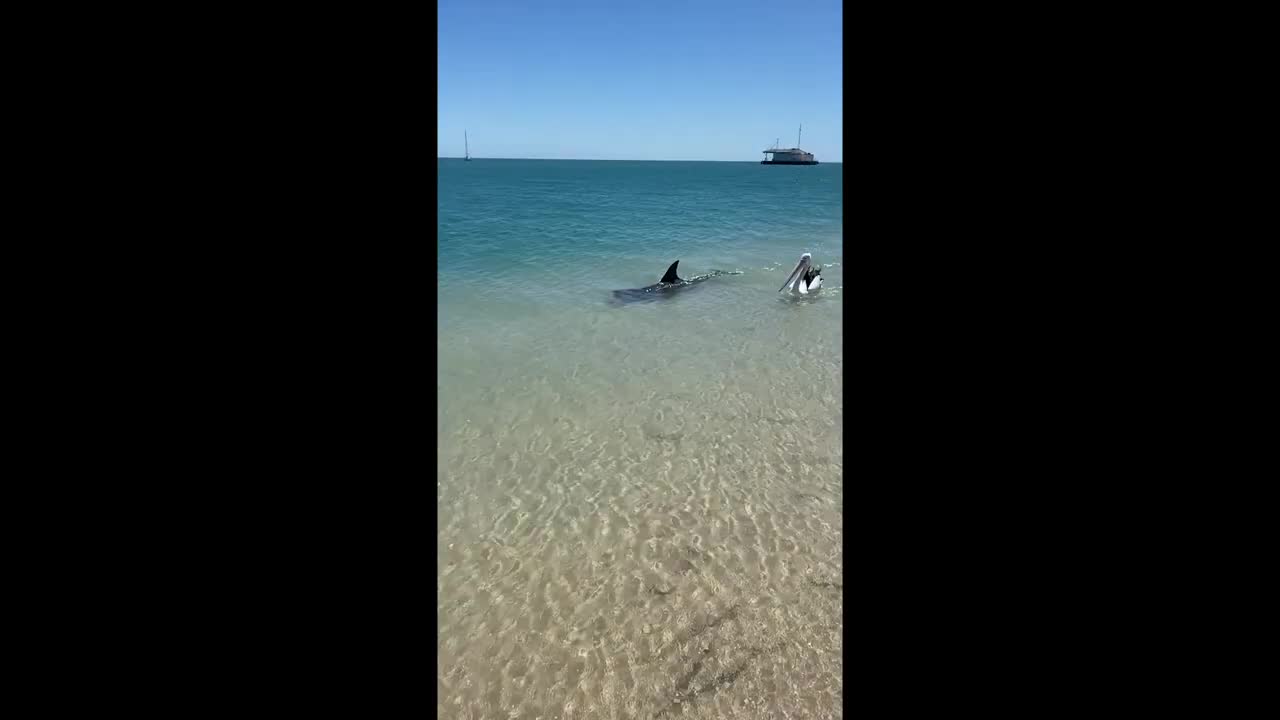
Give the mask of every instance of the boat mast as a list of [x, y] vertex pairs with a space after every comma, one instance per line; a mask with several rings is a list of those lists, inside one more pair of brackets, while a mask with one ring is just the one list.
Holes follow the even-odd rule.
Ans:
[[800, 146], [800, 139], [802, 131], [802, 124], [801, 124], [798, 132], [797, 147], [798, 149]]
[[466, 132], [464, 129], [464, 159], [469, 159], [469, 146]]

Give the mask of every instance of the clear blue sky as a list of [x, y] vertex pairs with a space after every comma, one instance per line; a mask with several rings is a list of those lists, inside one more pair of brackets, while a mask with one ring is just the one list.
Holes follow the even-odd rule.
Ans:
[[762, 160], [762, 151], [780, 137], [782, 148], [795, 145], [798, 125], [805, 125], [801, 145], [821, 162], [842, 162], [842, 5], [840, 0], [688, 0], [439, 0], [438, 157], [462, 157], [464, 128], [474, 157], [675, 160]]

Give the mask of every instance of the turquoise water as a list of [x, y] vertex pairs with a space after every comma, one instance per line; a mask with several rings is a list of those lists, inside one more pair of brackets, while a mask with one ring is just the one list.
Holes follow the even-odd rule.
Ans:
[[[764, 166], [754, 163], [474, 160], [438, 160], [438, 604], [440, 717], [643, 717], [680, 713], [703, 717], [839, 716], [840, 712], [842, 469], [841, 347], [844, 292], [842, 165]], [[655, 303], [611, 304], [610, 291], [654, 284], [675, 259], [682, 277], [731, 271]], [[777, 292], [802, 252], [811, 252], [825, 280], [822, 292], [802, 299]]]

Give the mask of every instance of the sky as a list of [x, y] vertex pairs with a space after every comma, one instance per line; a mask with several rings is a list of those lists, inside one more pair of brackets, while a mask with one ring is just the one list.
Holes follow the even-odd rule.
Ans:
[[758, 0], [439, 0], [438, 5], [438, 157], [462, 157], [465, 129], [473, 158], [513, 158], [759, 161], [778, 138], [782, 148], [795, 146], [798, 126], [804, 125], [800, 146], [822, 162], [842, 162], [842, 0], [791, 0], [765, 3]]

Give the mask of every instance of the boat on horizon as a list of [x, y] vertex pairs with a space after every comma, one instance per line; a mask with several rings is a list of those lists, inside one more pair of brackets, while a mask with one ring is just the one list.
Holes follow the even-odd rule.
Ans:
[[464, 161], [470, 161], [469, 152], [469, 145], [466, 132], [464, 129]]
[[774, 148], [764, 150], [764, 154], [770, 154], [773, 156], [760, 162], [765, 165], [815, 165], [819, 163], [814, 158], [813, 153], [806, 152], [799, 148], [802, 129], [801, 124], [798, 134], [796, 147], [786, 149], [778, 148], [776, 140]]

